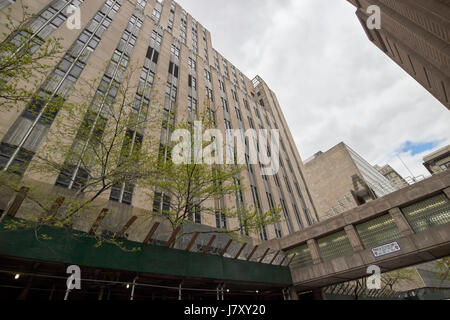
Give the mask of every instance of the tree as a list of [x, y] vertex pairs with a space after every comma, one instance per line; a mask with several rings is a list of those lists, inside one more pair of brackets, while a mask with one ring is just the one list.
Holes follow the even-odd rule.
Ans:
[[446, 281], [450, 281], [450, 257], [445, 257], [447, 258], [440, 259], [435, 261], [435, 266], [438, 271], [436, 276], [439, 281], [440, 279], [440, 285], [441, 285]]
[[[48, 135], [48, 139], [35, 156], [34, 160], [30, 165], [29, 172], [43, 177], [50, 176], [58, 176], [56, 184], [71, 190], [58, 194], [50, 193], [24, 179], [11, 179], [11, 175], [3, 173], [2, 184], [16, 191], [26, 185], [30, 190], [27, 197], [38, 205], [41, 210], [38, 214], [30, 213], [29, 221], [60, 226], [70, 226], [74, 217], [79, 217], [90, 210], [98, 198], [108, 192], [114, 191], [118, 197], [123, 199], [123, 194], [131, 190], [142, 181], [152, 181], [155, 174], [157, 159], [157, 148], [152, 137], [144, 137], [144, 131], [152, 129], [153, 121], [160, 112], [159, 107], [156, 103], [151, 107], [149, 98], [152, 86], [131, 86], [131, 80], [136, 70], [131, 66], [126, 70], [121, 70], [120, 82], [103, 83], [98, 80], [81, 83], [82, 90], [73, 92], [72, 100], [77, 102], [61, 101], [58, 107], [59, 113]], [[52, 211], [53, 203], [63, 196], [65, 201], [56, 213]], [[110, 97], [111, 92], [116, 92], [114, 98]]]
[[[233, 198], [238, 194], [242, 195], [243, 189], [242, 184], [237, 182], [244, 167], [234, 164], [198, 164], [195, 160], [199, 152], [212, 147], [212, 158], [215, 156], [221, 146], [213, 147], [216, 141], [214, 136], [208, 141], [203, 141], [200, 150], [196, 150], [194, 139], [195, 134], [192, 119], [188, 120], [183, 119], [174, 126], [174, 113], [166, 115], [166, 121], [162, 124], [172, 132], [179, 129], [188, 132], [188, 141], [182, 141], [186, 147], [182, 152], [189, 152], [184, 154], [188, 161], [176, 164], [172, 153], [176, 152], [171, 145], [161, 145], [158, 163], [158, 173], [155, 180], [151, 180], [148, 186], [154, 188], [154, 195], [149, 195], [155, 204], [152, 214], [163, 218], [171, 226], [172, 230], [195, 221], [195, 215], [202, 214], [218, 215], [227, 219], [238, 219], [241, 227], [231, 228], [227, 226], [210, 231], [205, 231], [201, 233], [224, 233], [235, 237], [240, 231], [247, 235], [252, 233], [259, 234], [263, 228], [280, 220], [281, 208], [270, 210], [262, 213], [261, 208], [247, 205], [227, 207], [219, 204], [226, 197]], [[216, 113], [207, 108], [200, 116], [201, 122], [204, 129], [211, 129], [216, 127], [211, 115]], [[177, 237], [180, 238], [188, 233], [183, 233]]]
[[17, 21], [11, 17], [10, 7], [7, 11], [0, 11], [1, 19], [6, 22], [4, 24], [6, 30], [3, 34], [5, 40], [0, 43], [0, 111], [10, 110], [15, 107], [18, 103], [30, 101], [35, 95], [35, 89], [42, 79], [54, 65], [55, 59], [57, 59], [62, 52], [61, 39], [57, 38], [51, 38], [44, 40], [34, 33], [30, 26], [30, 22], [35, 17], [27, 12], [28, 7], [21, 2], [21, 18]]
[[[381, 287], [378, 292], [380, 295], [395, 291], [395, 286], [401, 284], [401, 282], [414, 282], [416, 272], [414, 268], [405, 268], [403, 269], [395, 270], [381, 275]], [[345, 284], [347, 289], [343, 294], [347, 294], [353, 296], [357, 300], [362, 296], [367, 295], [367, 278], [362, 278], [357, 280], [352, 281]]]
[[395, 285], [399, 285], [401, 281], [412, 282], [413, 282], [416, 274], [416, 272], [414, 268], [405, 268], [403, 269], [395, 270], [384, 274], [383, 273], [381, 278], [382, 284], [382, 286], [389, 289], [390, 291], [394, 291]]

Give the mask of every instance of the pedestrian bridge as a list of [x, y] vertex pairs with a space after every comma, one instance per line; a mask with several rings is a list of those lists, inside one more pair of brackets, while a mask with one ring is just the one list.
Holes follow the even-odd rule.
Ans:
[[450, 255], [450, 171], [438, 175], [346, 212], [284, 238], [270, 241], [265, 246], [286, 252], [292, 261], [290, 265], [293, 283], [297, 292], [305, 291], [367, 277], [367, 268], [372, 265], [377, 265], [385, 272], [445, 257]]

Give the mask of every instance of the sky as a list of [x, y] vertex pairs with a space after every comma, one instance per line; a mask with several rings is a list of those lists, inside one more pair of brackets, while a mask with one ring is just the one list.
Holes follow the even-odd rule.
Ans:
[[428, 172], [422, 164], [424, 156], [450, 143], [450, 112], [418, 83], [368, 40], [355, 14], [355, 8], [345, 0], [178, 0], [179, 4], [211, 32], [213, 47], [251, 79], [256, 75], [261, 76], [277, 96], [303, 161], [320, 150], [325, 151], [343, 141], [373, 165], [389, 164], [405, 177], [414, 176], [429, 176]]

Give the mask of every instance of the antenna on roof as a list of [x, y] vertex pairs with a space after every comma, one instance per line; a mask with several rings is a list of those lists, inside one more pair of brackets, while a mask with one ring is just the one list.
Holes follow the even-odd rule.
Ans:
[[402, 163], [409, 172], [410, 173], [412, 178], [415, 184], [416, 181], [417, 182], [414, 175], [407, 165], [406, 164], [402, 159], [398, 153], [397, 156]]

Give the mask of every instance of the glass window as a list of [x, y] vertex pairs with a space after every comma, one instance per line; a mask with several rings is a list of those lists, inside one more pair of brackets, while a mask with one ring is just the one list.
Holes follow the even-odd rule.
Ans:
[[344, 230], [319, 239], [317, 240], [320, 252], [321, 257], [324, 261], [328, 261], [338, 257], [340, 257], [351, 254], [353, 253], [353, 249], [347, 236], [346, 232]]
[[382, 245], [400, 238], [401, 235], [397, 227], [393, 218], [388, 213], [382, 216], [363, 223], [356, 226], [356, 229], [363, 244], [366, 249], [376, 247], [374, 246]]
[[424, 231], [437, 226], [445, 224], [450, 222], [450, 200], [443, 194], [439, 195], [431, 198], [414, 204], [407, 207], [401, 209], [409, 223], [415, 232], [419, 232]]
[[312, 257], [309, 248], [306, 243], [305, 244], [298, 247], [288, 251], [287, 254], [289, 261], [293, 258], [289, 268], [296, 269], [313, 265]]

